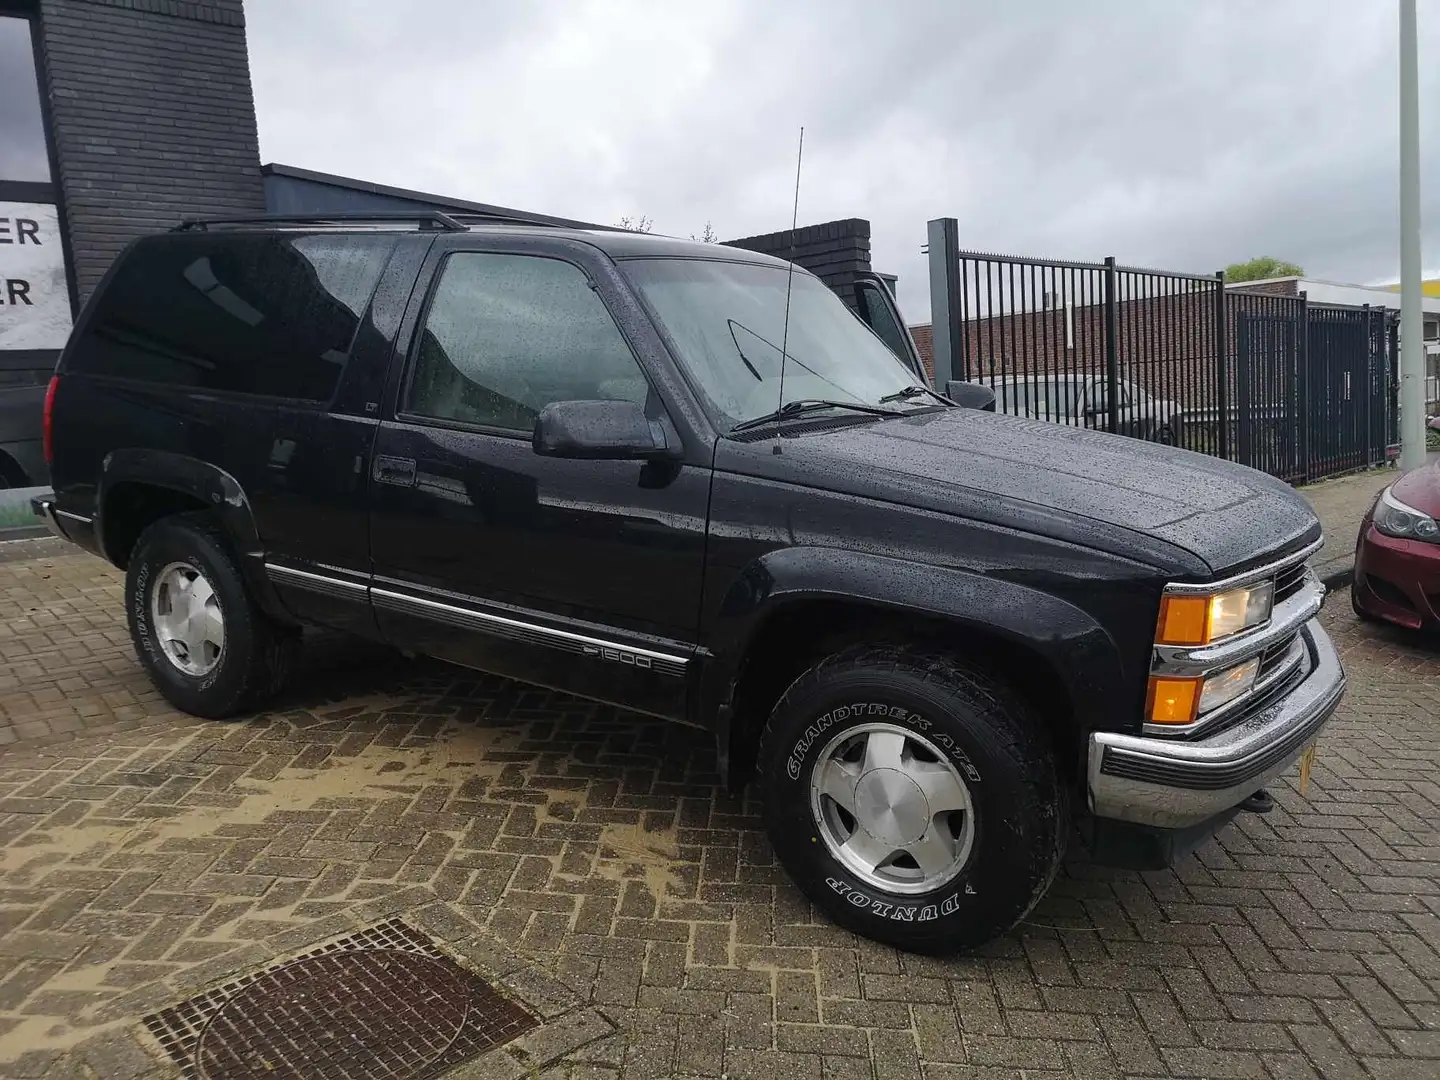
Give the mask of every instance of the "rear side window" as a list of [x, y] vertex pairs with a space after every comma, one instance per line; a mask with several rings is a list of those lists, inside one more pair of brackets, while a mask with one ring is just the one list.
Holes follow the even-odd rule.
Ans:
[[94, 316], [67, 358], [67, 371], [314, 402], [329, 402], [344, 371], [356, 331], [396, 239], [388, 234], [337, 235], [333, 234], [199, 233], [170, 235], [143, 240], [130, 251], [99, 300]]

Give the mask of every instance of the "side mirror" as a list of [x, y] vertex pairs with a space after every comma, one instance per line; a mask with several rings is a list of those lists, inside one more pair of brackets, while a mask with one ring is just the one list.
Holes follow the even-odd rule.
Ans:
[[662, 421], [648, 419], [642, 408], [633, 402], [602, 400], [592, 401], [581, 400], [549, 403], [539, 412], [533, 432], [532, 443], [535, 454], [560, 458], [602, 460], [650, 460], [679, 457], [679, 450]]
[[949, 399], [962, 406], [979, 410], [994, 412], [996, 408], [996, 394], [992, 388], [983, 384], [957, 380], [951, 380], [946, 383], [946, 395]]

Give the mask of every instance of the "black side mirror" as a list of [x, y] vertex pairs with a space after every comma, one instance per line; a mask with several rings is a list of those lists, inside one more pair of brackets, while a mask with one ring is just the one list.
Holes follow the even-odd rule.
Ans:
[[604, 400], [594, 401], [579, 400], [549, 403], [540, 411], [533, 430], [532, 445], [538, 455], [562, 458], [602, 460], [653, 460], [679, 457], [679, 447], [662, 421], [647, 418], [642, 408], [633, 402]]
[[979, 383], [955, 380], [946, 382], [946, 395], [949, 399], [962, 406], [979, 410], [994, 412], [996, 408], [996, 395], [993, 388]]

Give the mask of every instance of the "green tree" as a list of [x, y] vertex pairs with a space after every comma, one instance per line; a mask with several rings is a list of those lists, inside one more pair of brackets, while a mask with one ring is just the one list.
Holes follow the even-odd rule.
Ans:
[[707, 220], [704, 225], [702, 232], [699, 235], [691, 234], [691, 239], [710, 244], [718, 243], [718, 235], [715, 231], [711, 222]]
[[635, 218], [627, 215], [621, 217], [617, 224], [618, 228], [644, 233], [651, 233], [653, 226], [653, 222], [651, 218], [645, 215], [641, 215]]
[[1267, 256], [1258, 256], [1247, 261], [1234, 263], [1226, 267], [1224, 273], [1226, 282], [1239, 282], [1259, 280], [1280, 277], [1303, 276], [1304, 270], [1299, 265]]

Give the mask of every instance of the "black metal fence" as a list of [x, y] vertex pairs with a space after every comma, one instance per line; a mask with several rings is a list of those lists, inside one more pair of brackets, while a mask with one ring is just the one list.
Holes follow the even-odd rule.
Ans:
[[952, 250], [949, 335], [953, 378], [985, 383], [995, 389], [1000, 412], [1169, 443], [1242, 462], [1292, 482], [1302, 482], [1381, 463], [1396, 443], [1394, 313], [1380, 308], [1344, 308], [1310, 305], [1305, 298], [1225, 289], [1222, 275], [1194, 275], [1100, 263], [1078, 263]]

